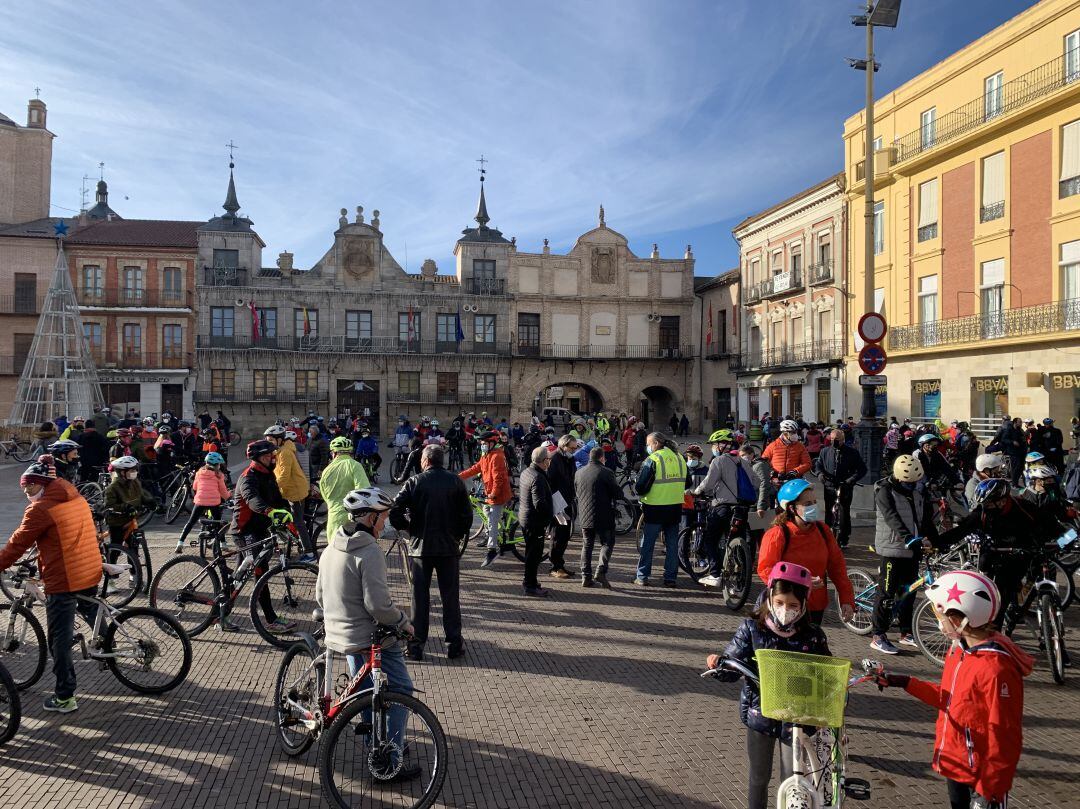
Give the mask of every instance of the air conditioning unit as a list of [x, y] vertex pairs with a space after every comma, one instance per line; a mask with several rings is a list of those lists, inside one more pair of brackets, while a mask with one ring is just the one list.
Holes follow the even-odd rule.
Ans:
[[897, 149], [894, 147], [885, 147], [874, 152], [874, 165], [875, 175], [887, 174], [891, 166], [896, 163]]

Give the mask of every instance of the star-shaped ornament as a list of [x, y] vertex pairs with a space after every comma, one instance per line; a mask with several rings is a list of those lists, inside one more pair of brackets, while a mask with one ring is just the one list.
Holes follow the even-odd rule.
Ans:
[[61, 218], [54, 226], [54, 234], [58, 237], [66, 236], [68, 231], [68, 226], [65, 221]]
[[966, 591], [960, 590], [957, 584], [954, 583], [952, 587], [947, 592], [947, 601], [956, 601], [957, 603], [961, 603], [960, 598]]

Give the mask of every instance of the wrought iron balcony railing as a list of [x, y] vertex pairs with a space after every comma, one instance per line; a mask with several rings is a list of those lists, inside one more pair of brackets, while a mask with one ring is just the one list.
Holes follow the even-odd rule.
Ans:
[[753, 371], [774, 369], [795, 366], [805, 366], [839, 361], [843, 359], [845, 347], [843, 340], [826, 340], [799, 344], [788, 347], [770, 348], [759, 352], [731, 356], [728, 367], [732, 371]]
[[803, 277], [801, 267], [775, 274], [759, 283], [758, 288], [760, 298], [765, 299], [776, 296], [785, 295], [803, 288]]
[[964, 105], [936, 119], [934, 138], [926, 141], [923, 126], [909, 133], [895, 141], [898, 163], [911, 159], [968, 133], [1051, 94], [1080, 81], [1080, 72], [1077, 68], [1077, 52], [1072, 52], [1058, 57], [1003, 84], [999, 89], [983, 94]]
[[206, 286], [223, 286], [228, 287], [247, 286], [249, 274], [247, 268], [217, 267], [203, 266], [201, 283]]
[[145, 352], [138, 348], [128, 348], [113, 350], [102, 350], [91, 347], [90, 353], [98, 370], [136, 370], [167, 369], [182, 370], [194, 367], [192, 354], [184, 352]]
[[459, 391], [455, 393], [422, 391], [418, 392], [387, 391], [387, 402], [395, 402], [429, 404], [467, 402], [472, 402], [480, 404], [510, 404], [511, 398], [509, 393], [490, 393]]
[[917, 238], [920, 243], [937, 237], [938, 233], [938, 225], [936, 222], [918, 228]]
[[224, 386], [216, 389], [200, 390], [195, 391], [195, 402], [200, 403], [231, 402], [284, 402], [323, 403], [328, 402], [329, 396], [327, 390], [305, 391], [300, 391], [271, 388], [263, 388], [256, 390], [252, 388], [241, 388], [234, 386]]
[[1005, 212], [1005, 201], [1000, 201], [986, 205], [980, 206], [980, 222], [984, 223], [1004, 218]]
[[468, 291], [472, 294], [479, 295], [505, 295], [505, 279], [493, 279], [471, 278], [467, 287]]
[[988, 340], [1056, 333], [1080, 329], [1080, 297], [1058, 302], [936, 321], [908, 326], [895, 326], [890, 329], [887, 338], [890, 350], [898, 351], [919, 349], [937, 346], [977, 342]]
[[76, 291], [76, 299], [81, 306], [111, 307], [116, 308], [165, 307], [192, 308], [192, 295], [191, 291], [112, 287], [78, 287]]
[[0, 314], [17, 314], [36, 315], [40, 313], [44, 300], [44, 295], [18, 293], [13, 295], [0, 295]]
[[834, 259], [826, 259], [808, 267], [807, 271], [810, 285], [816, 285], [834, 282]]
[[761, 297], [758, 283], [750, 283], [743, 289], [742, 298], [744, 304], [758, 302]]

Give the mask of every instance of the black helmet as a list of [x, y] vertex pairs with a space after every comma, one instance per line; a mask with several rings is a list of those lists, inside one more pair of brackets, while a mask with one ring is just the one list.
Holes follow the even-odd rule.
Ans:
[[276, 448], [273, 444], [264, 439], [250, 442], [247, 446], [246, 450], [246, 454], [249, 459], [255, 459], [265, 454], [274, 452]]

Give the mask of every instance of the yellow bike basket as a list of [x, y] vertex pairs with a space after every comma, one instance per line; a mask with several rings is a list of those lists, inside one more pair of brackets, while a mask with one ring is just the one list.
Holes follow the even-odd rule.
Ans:
[[773, 650], [757, 649], [756, 656], [760, 679], [761, 711], [764, 716], [785, 722], [821, 727], [837, 727], [842, 726], [851, 662], [846, 659], [810, 654]]

